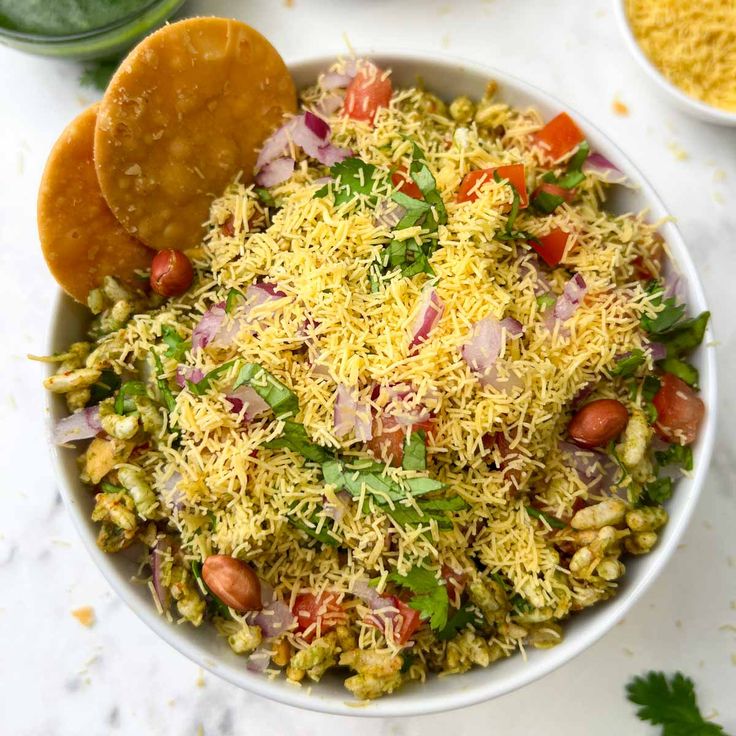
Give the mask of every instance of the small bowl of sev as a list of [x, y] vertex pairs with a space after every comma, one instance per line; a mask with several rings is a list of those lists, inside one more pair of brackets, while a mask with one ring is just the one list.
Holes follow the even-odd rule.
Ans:
[[722, 125], [736, 126], [736, 6], [728, 0], [708, 0], [704, 2], [692, 2], [688, 0], [617, 0], [615, 5], [619, 23], [628, 47], [637, 61], [657, 87], [680, 109], [704, 121]]

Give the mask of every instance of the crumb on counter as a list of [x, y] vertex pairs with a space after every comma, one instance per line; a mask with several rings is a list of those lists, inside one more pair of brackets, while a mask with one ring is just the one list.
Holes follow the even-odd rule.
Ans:
[[628, 105], [621, 100], [617, 97], [614, 97], [612, 104], [612, 109], [615, 114], [621, 116], [628, 116], [630, 112]]
[[90, 629], [95, 623], [95, 615], [93, 607], [89, 606], [84, 606], [71, 611], [71, 615], [83, 626]]

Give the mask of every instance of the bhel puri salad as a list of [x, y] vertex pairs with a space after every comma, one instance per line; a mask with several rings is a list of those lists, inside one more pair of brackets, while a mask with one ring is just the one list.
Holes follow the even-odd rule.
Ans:
[[46, 359], [59, 365], [45, 387], [65, 396], [70, 414], [55, 427], [55, 442], [78, 447], [81, 480], [89, 486], [101, 550], [141, 555], [141, 572], [162, 615], [177, 623], [214, 627], [249, 669], [307, 684], [335, 671], [358, 700], [377, 698], [432, 673], [456, 674], [524, 651], [558, 645], [566, 618], [615, 595], [629, 559], [655, 548], [678, 473], [693, 470], [692, 449], [706, 408], [698, 395], [698, 373], [687, 357], [702, 342], [709, 314], [688, 317], [675, 281], [663, 278], [666, 243], [642, 216], [612, 214], [604, 209], [607, 188], [622, 184], [622, 172], [588, 145], [581, 130], [565, 112], [549, 120], [503, 103], [491, 82], [484, 98], [443, 101], [421, 87], [395, 88], [389, 72], [365, 59], [340, 61], [300, 94], [301, 106], [262, 143], [256, 165], [213, 201], [202, 244], [187, 251], [160, 249], [137, 286], [108, 274], [87, 296], [93, 318], [88, 339]]

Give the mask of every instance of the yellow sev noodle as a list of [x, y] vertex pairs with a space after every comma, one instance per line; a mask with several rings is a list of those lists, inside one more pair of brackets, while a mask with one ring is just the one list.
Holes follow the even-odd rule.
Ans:
[[[390, 108], [379, 111], [374, 129], [337, 115], [329, 119], [335, 144], [349, 146], [362, 159], [387, 170], [409, 160], [412, 139], [423, 148], [448, 211], [448, 223], [439, 230], [439, 248], [431, 260], [446, 314], [414, 356], [408, 352], [411, 326], [427, 276], [394, 279], [372, 294], [367, 271], [390, 234], [386, 227], [374, 225], [374, 211], [355, 203], [335, 207], [331, 198], [314, 198], [324, 171], [300, 159], [293, 177], [271, 191], [280, 207], [271, 221], [252, 189], [235, 184], [211, 208], [211, 230], [196, 260], [202, 278], [192, 292], [152, 313], [137, 315], [114, 339], [120, 341], [119, 367], [132, 368], [160, 339], [163, 325], [171, 325], [188, 337], [204, 310], [259, 278], [276, 284], [287, 297], [264, 307], [256, 329], [243, 329], [230, 347], [207, 347], [186, 361], [206, 372], [234, 357], [262, 364], [298, 395], [301, 421], [314, 442], [358, 454], [361, 444], [334, 436], [333, 412], [337, 382], [359, 390], [362, 401], [369, 401], [373, 384], [411, 383], [418, 403], [437, 415], [428, 450], [430, 472], [470, 505], [456, 514], [453, 530], [440, 532], [434, 521], [418, 527], [401, 527], [375, 504], [350, 503], [335, 528], [347, 553], [322, 545], [306, 546], [303, 534], [286, 520], [289, 513], [307, 521], [327, 503], [340, 503], [317, 471], [288, 450], [264, 450], [263, 443], [280, 435], [283, 423], [266, 416], [243, 428], [223, 396], [238, 367], [218, 379], [219, 391], [200, 396], [182, 390], [170, 419], [182, 430], [181, 440], [147, 451], [139, 461], [152, 475], [157, 492], [171, 499], [171, 480], [179, 475], [180, 512], [169, 516], [179, 531], [183, 552], [195, 560], [217, 552], [245, 558], [289, 603], [301, 590], [349, 592], [355, 579], [408, 571], [414, 563], [469, 569], [471, 555], [509, 579], [535, 606], [550, 606], [560, 618], [588, 603], [586, 583], [568, 581], [546, 531], [527, 516], [528, 497], [513, 493], [506, 475], [489, 464], [502, 457], [483, 448], [483, 436], [502, 431], [517, 456], [511, 463], [541, 505], [568, 519], [576, 497], [592, 494], [557, 449], [569, 416], [569, 403], [584, 386], [594, 384], [599, 396], [616, 396], [607, 374], [621, 353], [641, 347], [639, 318], [650, 302], [633, 275], [632, 260], [655, 250], [654, 229], [637, 216], [615, 216], [600, 209], [605, 187], [593, 174], [587, 177], [580, 202], [561, 206], [546, 222], [522, 213], [516, 225], [541, 234], [556, 226], [573, 233], [562, 267], [548, 276], [558, 294], [571, 272], [580, 272], [588, 285], [588, 297], [564, 327], [550, 335], [541, 318], [530, 270], [521, 266], [533, 256], [528, 246], [493, 239], [505, 223], [512, 192], [505, 183], [489, 182], [475, 202], [455, 203], [455, 192], [470, 169], [520, 161], [535, 176], [543, 167], [529, 145], [529, 134], [542, 124], [537, 113], [496, 104], [494, 122], [506, 129], [502, 140], [427, 112], [424, 92], [414, 89], [395, 92]], [[525, 328], [524, 340], [507, 340], [499, 371], [516, 376], [517, 389], [482, 388], [459, 354], [473, 324], [487, 315], [516, 318]], [[331, 375], [316, 375], [298, 337], [308, 318], [314, 324], [319, 360]], [[362, 626], [360, 646], [386, 645], [377, 628]], [[165, 374], [173, 379], [177, 363], [164, 359]], [[308, 106], [320, 95], [316, 88], [303, 93]], [[499, 633], [500, 646], [513, 647], [516, 641]], [[599, 581], [606, 596], [616, 585]], [[632, 407], [632, 400], [623, 393], [617, 397]], [[232, 222], [233, 236], [221, 225]]]
[[736, 2], [732, 0], [626, 0], [626, 9], [632, 30], [645, 53], [656, 67], [674, 84], [691, 96], [716, 107], [736, 112]]

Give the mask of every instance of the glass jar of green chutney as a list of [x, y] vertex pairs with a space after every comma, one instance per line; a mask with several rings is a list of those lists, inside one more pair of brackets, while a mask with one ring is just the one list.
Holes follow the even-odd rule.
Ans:
[[0, 0], [0, 42], [26, 52], [40, 55], [81, 60], [112, 57], [132, 47], [136, 41], [163, 23], [184, 4], [185, 0]]

